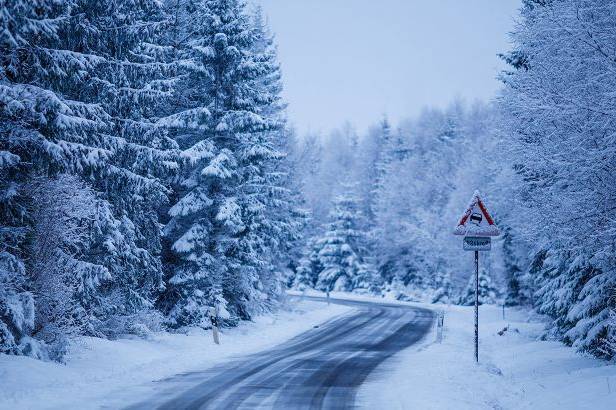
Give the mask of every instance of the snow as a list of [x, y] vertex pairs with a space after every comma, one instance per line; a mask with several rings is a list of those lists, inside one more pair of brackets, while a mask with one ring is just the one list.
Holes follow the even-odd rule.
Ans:
[[232, 175], [232, 171], [226, 166], [234, 164], [231, 153], [228, 150], [224, 149], [214, 158], [213, 158], [209, 165], [202, 170], [201, 175], [205, 176], [209, 176], [221, 178], [230, 178]]
[[188, 149], [181, 152], [181, 157], [187, 159], [190, 164], [194, 165], [199, 161], [203, 159], [208, 159], [213, 157], [213, 146], [211, 142], [207, 140], [201, 140], [192, 146]]
[[[409, 409], [557, 409], [562, 410], [573, 409], [613, 409], [616, 402], [616, 366], [580, 354], [558, 342], [539, 340], [545, 325], [526, 311], [507, 309], [503, 321], [501, 306], [480, 306], [480, 364], [475, 365], [473, 355], [473, 307], [440, 306], [445, 312], [443, 338], [438, 344], [434, 333], [421, 346], [405, 350], [375, 371], [357, 394], [362, 408]], [[507, 327], [502, 336], [497, 333]]]
[[185, 216], [193, 214], [203, 210], [212, 205], [213, 201], [208, 197], [206, 192], [198, 187], [187, 194], [176, 203], [169, 211], [169, 215], [173, 217], [178, 216]]
[[13, 166], [14, 166], [20, 161], [20, 157], [7, 151], [4, 151], [0, 150], [0, 168], [7, 168]]
[[184, 127], [192, 129], [206, 129], [202, 124], [204, 120], [211, 116], [210, 111], [204, 107], [200, 107], [198, 108], [190, 109], [159, 119], [156, 124], [161, 127], [180, 128]]
[[[454, 230], [454, 235], [479, 236], [496, 236], [500, 235], [500, 230], [492, 223], [490, 223], [491, 217], [488, 213], [484, 211], [482, 200], [478, 191], [475, 191], [468, 205], [461, 218], [459, 223]], [[484, 215], [479, 222], [475, 221], [471, 221], [470, 215]]]
[[347, 312], [351, 307], [308, 301], [289, 301], [286, 309], [272, 315], [257, 317], [254, 322], [242, 323], [238, 328], [221, 330], [221, 345], [214, 345], [210, 331], [195, 329], [187, 334], [153, 333], [147, 340], [132, 338], [121, 339], [113, 341], [95, 338], [82, 338], [79, 343], [72, 346], [66, 365], [19, 356], [0, 355], [0, 409], [49, 409], [70, 408], [91, 409], [104, 407], [117, 408], [137, 402], [154, 394], [156, 387], [153, 382], [179, 373], [209, 368], [234, 356], [252, 353], [274, 346], [334, 316]]
[[[331, 297], [354, 300], [376, 301], [427, 307], [445, 312], [443, 337], [440, 343], [436, 341], [436, 329], [419, 344], [396, 355], [373, 372], [358, 393], [359, 408], [414, 409], [553, 409], [612, 409], [616, 398], [616, 365], [580, 355], [558, 342], [538, 340], [545, 326], [540, 317], [522, 309], [507, 309], [503, 321], [501, 306], [486, 305], [480, 306], [480, 363], [475, 365], [473, 357], [473, 307], [418, 304], [332, 291]], [[221, 346], [214, 345], [210, 332], [196, 329], [186, 334], [154, 333], [147, 340], [130, 338], [113, 341], [84, 337], [80, 343], [73, 346], [65, 365], [22, 357], [0, 355], [0, 408], [22, 409], [29, 408], [118, 408], [140, 401], [156, 393], [156, 384], [151, 382], [180, 373], [206, 369], [237, 355], [248, 354], [274, 346], [334, 316], [348, 312], [350, 307], [307, 300], [295, 300], [287, 305], [288, 309], [273, 315], [259, 317], [252, 323], [243, 323], [237, 328], [223, 330]], [[312, 291], [290, 293], [323, 296], [322, 292]]]

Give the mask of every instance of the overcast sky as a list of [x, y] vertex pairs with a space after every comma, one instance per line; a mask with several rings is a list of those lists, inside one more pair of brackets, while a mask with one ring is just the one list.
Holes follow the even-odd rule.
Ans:
[[289, 104], [289, 117], [302, 134], [308, 131], [329, 130], [348, 120], [361, 131], [385, 114], [394, 121], [417, 114], [424, 105], [443, 106], [458, 96], [470, 100], [491, 98], [499, 86], [496, 75], [503, 66], [495, 54], [509, 49], [508, 34], [513, 28], [520, 0], [253, 0], [262, 5], [277, 39], [284, 78], [285, 97]]

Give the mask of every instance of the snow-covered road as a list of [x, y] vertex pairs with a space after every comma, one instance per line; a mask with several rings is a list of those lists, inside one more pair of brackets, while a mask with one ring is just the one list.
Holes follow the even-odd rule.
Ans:
[[333, 319], [274, 348], [205, 371], [185, 373], [161, 381], [157, 395], [130, 409], [211, 409], [265, 408], [286, 409], [342, 409], [353, 408], [357, 389], [377, 366], [392, 355], [420, 341], [430, 330], [433, 323], [433, 312], [427, 309], [401, 305], [331, 299], [332, 303], [336, 303], [353, 306], [354, 310], [346, 315]]

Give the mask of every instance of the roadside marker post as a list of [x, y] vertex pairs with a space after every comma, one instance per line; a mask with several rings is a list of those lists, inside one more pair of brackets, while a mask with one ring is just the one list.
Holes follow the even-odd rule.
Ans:
[[444, 316], [445, 312], [442, 310], [438, 311], [436, 327], [437, 325], [436, 334], [436, 341], [437, 343], [441, 343], [443, 338]]
[[493, 219], [487, 210], [482, 200], [478, 191], [475, 191], [467, 208], [460, 219], [453, 233], [457, 235], [463, 236], [463, 250], [468, 251], [474, 251], [475, 279], [474, 326], [474, 354], [475, 360], [478, 364], [479, 330], [479, 282], [478, 278], [479, 274], [479, 251], [491, 251], [491, 237], [500, 235], [500, 231], [495, 224]]
[[217, 306], [216, 308], [210, 307], [209, 310], [211, 326], [212, 326], [212, 330], [213, 340], [215, 344], [219, 345], [220, 343], [219, 337], [218, 322], [219, 311]]

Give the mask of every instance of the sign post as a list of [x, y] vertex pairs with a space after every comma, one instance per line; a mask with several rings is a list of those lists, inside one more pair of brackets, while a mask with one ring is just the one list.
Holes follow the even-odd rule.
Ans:
[[475, 290], [474, 313], [474, 350], [475, 360], [478, 364], [479, 331], [478, 327], [479, 315], [479, 288], [478, 283], [479, 281], [478, 277], [479, 269], [479, 250], [474, 250], [475, 256]]
[[474, 251], [475, 279], [474, 326], [474, 358], [478, 364], [479, 332], [479, 251], [491, 251], [491, 236], [498, 236], [500, 232], [482, 201], [479, 192], [475, 191], [474, 195], [454, 231], [454, 235], [459, 235], [464, 236], [463, 241], [463, 249], [467, 251]]

